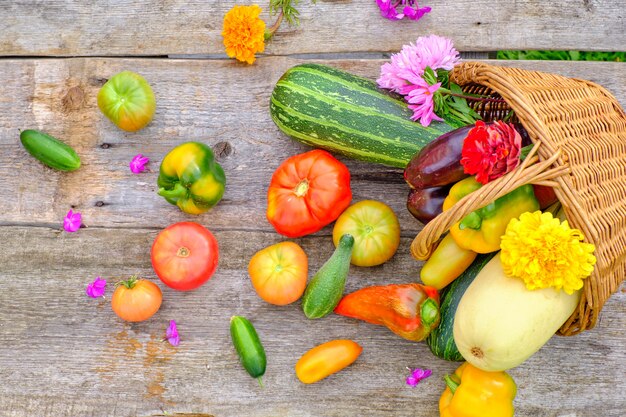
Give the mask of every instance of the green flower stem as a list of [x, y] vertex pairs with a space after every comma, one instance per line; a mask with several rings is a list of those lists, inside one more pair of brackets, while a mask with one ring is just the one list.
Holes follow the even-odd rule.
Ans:
[[284, 13], [283, 9], [281, 9], [275, 22], [270, 28], [266, 29], [265, 34], [264, 36], [265, 40], [269, 40], [279, 28], [282, 22], [284, 17]]
[[446, 88], [441, 87], [437, 90], [443, 94], [444, 94], [465, 99], [474, 101], [493, 102], [504, 103], [505, 101], [504, 99], [500, 99], [481, 96], [466, 95], [454, 93]]

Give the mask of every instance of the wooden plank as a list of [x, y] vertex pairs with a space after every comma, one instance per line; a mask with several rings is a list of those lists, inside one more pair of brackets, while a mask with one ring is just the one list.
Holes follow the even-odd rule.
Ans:
[[[84, 223], [90, 227], [131, 227], [162, 228], [175, 221], [196, 218], [182, 214], [155, 193], [159, 162], [174, 145], [189, 140], [204, 141], [219, 150], [219, 159], [227, 174], [227, 189], [224, 199], [213, 211], [200, 217], [201, 221], [210, 221], [213, 229], [272, 230], [265, 217], [266, 192], [273, 170], [287, 157], [309, 149], [280, 133], [269, 117], [268, 100], [275, 82], [286, 69], [302, 61], [283, 57], [260, 59], [257, 66], [246, 67], [225, 61], [132, 59], [0, 60], [0, 148], [5, 156], [0, 162], [0, 188], [4, 193], [2, 224], [43, 225], [59, 228], [66, 211], [72, 207], [83, 213]], [[98, 89], [106, 78], [123, 69], [138, 71], [152, 83], [157, 99], [157, 111], [154, 121], [139, 133], [125, 133], [118, 129], [100, 113], [96, 103]], [[418, 225], [404, 208], [407, 189], [399, 170], [343, 159], [351, 170], [355, 200], [378, 198], [384, 183], [385, 199], [399, 215], [407, 237], [416, 232]], [[38, 128], [66, 141], [74, 147], [82, 157], [83, 167], [74, 173], [61, 173], [45, 167], [30, 157], [19, 143], [18, 129]], [[526, 62], [503, 63], [590, 79], [606, 86], [622, 103], [626, 103], [626, 65], [619, 63]], [[382, 62], [377, 60], [321, 61], [374, 79]], [[131, 175], [127, 163], [139, 152], [152, 158], [150, 173]]]
[[[264, 53], [271, 55], [303, 54], [308, 53], [393, 52], [419, 36], [434, 33], [453, 38], [458, 49], [465, 51], [490, 51], [509, 49], [621, 50], [626, 43], [626, 21], [623, 2], [611, 0], [566, 0], [546, 2], [531, 0], [496, 3], [485, 0], [463, 0], [452, 2], [440, 0], [425, 1], [434, 11], [419, 22], [406, 21], [394, 22], [382, 18], [374, 0], [322, 1], [314, 5], [307, 0], [300, 5], [302, 25], [295, 28], [282, 27]], [[0, 56], [94, 56], [117, 55], [121, 56], [184, 54], [224, 54], [221, 34], [224, 14], [236, 2], [228, 1], [181, 0], [137, 0], [132, 2], [116, 0], [49, 0], [44, 2], [6, 1], [0, 3]], [[274, 21], [265, 10], [261, 17], [270, 25]], [[258, 2], [266, 10], [269, 1]], [[251, 4], [238, 0], [239, 4]]]
[[[72, 235], [43, 227], [1, 227], [0, 284], [0, 408], [3, 416], [45, 415], [64, 416], [137, 416], [199, 413], [203, 416], [347, 416], [358, 415], [431, 417], [437, 415], [437, 402], [443, 387], [442, 376], [459, 365], [434, 358], [425, 344], [403, 341], [383, 328], [335, 316], [308, 322], [297, 305], [276, 308], [261, 301], [254, 293], [246, 273], [248, 259], [258, 249], [282, 239], [275, 234], [256, 231], [217, 231], [223, 257], [216, 274], [203, 288], [187, 294], [164, 288], [164, 305], [152, 320], [138, 324], [122, 323], [111, 311], [108, 302], [115, 278], [133, 272], [154, 279], [149, 260], [149, 246], [157, 232], [149, 229], [91, 228]], [[623, 377], [626, 372], [626, 334], [626, 293], [622, 289], [606, 305], [597, 328], [572, 338], [556, 337], [524, 364], [510, 372], [519, 386], [515, 416], [595, 416], [600, 409], [603, 417], [621, 417], [626, 406]], [[310, 347], [333, 338], [351, 338], [363, 345], [363, 354], [353, 366], [319, 384], [306, 386], [298, 382], [292, 369], [298, 357]], [[264, 390], [239, 365], [228, 335], [229, 316], [243, 313], [255, 323], [269, 356]], [[371, 269], [352, 267], [348, 283], [348, 291], [367, 285], [413, 280], [417, 266], [409, 256], [410, 239], [404, 238], [394, 259], [381, 267]], [[329, 237], [316, 235], [297, 240], [309, 255], [312, 271], [318, 269], [333, 249]], [[92, 300], [84, 295], [84, 285], [98, 274], [110, 280], [106, 299]], [[405, 366], [432, 368], [435, 375], [413, 389], [404, 385]], [[173, 348], [161, 340], [170, 319], [177, 320], [182, 338], [179, 348]], [[211, 227], [212, 220], [204, 218], [201, 223]]]

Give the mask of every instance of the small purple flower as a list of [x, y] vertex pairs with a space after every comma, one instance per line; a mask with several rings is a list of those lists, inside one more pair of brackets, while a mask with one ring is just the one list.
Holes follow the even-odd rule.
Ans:
[[86, 289], [86, 294], [92, 298], [98, 298], [104, 296], [107, 281], [98, 276], [95, 281], [89, 284]]
[[180, 341], [179, 336], [177, 329], [176, 322], [172, 319], [169, 326], [166, 331], [166, 337], [169, 343], [173, 346], [178, 346]]
[[422, 18], [425, 14], [429, 13], [432, 9], [429, 7], [418, 8], [420, 7], [415, 2], [415, 8], [408, 6], [403, 9], [404, 16], [411, 20], [415, 20], [416, 21]]
[[82, 221], [81, 212], [74, 212], [71, 210], [69, 210], [63, 221], [63, 227], [66, 232], [75, 232], [81, 227]]
[[[415, 0], [375, 0], [379, 8], [380, 8], [381, 16], [390, 20], [400, 20], [406, 17], [411, 20], [418, 20], [431, 11], [431, 7], [426, 7], [420, 8]], [[398, 12], [397, 9], [399, 6], [403, 6], [401, 12]]]
[[413, 387], [419, 384], [423, 380], [431, 376], [432, 375], [432, 371], [428, 369], [422, 369], [418, 368], [414, 369], [407, 368], [411, 373], [406, 379], [406, 384]]
[[146, 169], [145, 165], [149, 162], [149, 158], [145, 157], [141, 154], [139, 154], [132, 158], [132, 159], [129, 165], [130, 167], [131, 172], [135, 174], [138, 174], [146, 170]]

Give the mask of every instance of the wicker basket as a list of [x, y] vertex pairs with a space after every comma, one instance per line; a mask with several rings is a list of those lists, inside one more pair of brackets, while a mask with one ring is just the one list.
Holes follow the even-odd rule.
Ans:
[[412, 243], [411, 250], [414, 258], [426, 260], [442, 235], [455, 223], [474, 210], [484, 206], [520, 186], [529, 183], [553, 186], [571, 225], [583, 231], [588, 241], [595, 244], [597, 262], [592, 276], [585, 280], [582, 296], [578, 308], [558, 332], [563, 335], [572, 335], [591, 328], [596, 324], [600, 310], [610, 295], [616, 291], [626, 275], [626, 115], [615, 98], [601, 86], [587, 81], [533, 71], [493, 66], [482, 63], [467, 62], [458, 66], [451, 72], [451, 79], [467, 92], [486, 94], [498, 100], [475, 103], [475, 109], [487, 120], [501, 119], [513, 109], [517, 118], [526, 129], [535, 145], [532, 152], [518, 168], [467, 196], [425, 226]]

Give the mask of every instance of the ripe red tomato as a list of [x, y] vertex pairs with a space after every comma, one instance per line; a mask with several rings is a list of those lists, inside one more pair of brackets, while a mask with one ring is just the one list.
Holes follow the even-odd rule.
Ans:
[[121, 282], [114, 291], [111, 303], [113, 311], [121, 318], [126, 321], [133, 322], [137, 322], [146, 320], [154, 315], [160, 308], [162, 301], [162, 293], [159, 287], [151, 281], [131, 277], [129, 280]]
[[301, 237], [318, 231], [335, 220], [350, 204], [352, 197], [350, 186], [350, 174], [346, 166], [324, 150], [314, 150], [290, 157], [281, 164], [273, 174], [268, 192], [268, 198], [267, 217], [278, 233], [290, 237]]
[[176, 290], [187, 291], [195, 289], [205, 283], [214, 273], [218, 263], [218, 245], [217, 241], [211, 232], [199, 224], [191, 222], [181, 222], [169, 226], [159, 233], [155, 239], [151, 251], [151, 259], [153, 268], [159, 278], [168, 286]]

